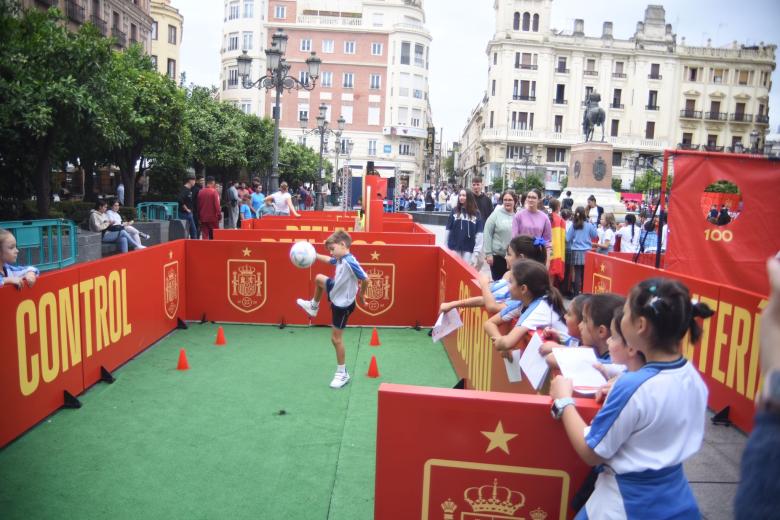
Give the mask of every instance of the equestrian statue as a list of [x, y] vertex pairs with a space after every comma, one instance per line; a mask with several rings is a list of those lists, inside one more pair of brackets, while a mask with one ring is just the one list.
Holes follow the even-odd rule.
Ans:
[[583, 130], [585, 137], [585, 141], [592, 141], [595, 127], [597, 125], [601, 126], [602, 134], [601, 142], [604, 142], [604, 133], [605, 111], [598, 106], [601, 99], [600, 93], [592, 92], [586, 97], [586, 107], [583, 118]]

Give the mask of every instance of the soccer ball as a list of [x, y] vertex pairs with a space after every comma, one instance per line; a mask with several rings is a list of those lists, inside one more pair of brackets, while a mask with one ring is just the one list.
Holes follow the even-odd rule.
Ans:
[[303, 241], [297, 241], [292, 247], [289, 254], [291, 262], [298, 268], [307, 268], [311, 266], [316, 259], [316, 252], [313, 246], [309, 242]]

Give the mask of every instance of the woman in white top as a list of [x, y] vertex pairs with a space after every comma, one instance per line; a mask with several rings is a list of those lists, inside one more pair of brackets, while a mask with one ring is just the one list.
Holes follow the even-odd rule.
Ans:
[[130, 237], [132, 245], [137, 249], [142, 249], [146, 247], [141, 242], [141, 238], [148, 240], [150, 235], [141, 232], [131, 225], [135, 222], [133, 221], [123, 222], [120, 213], [119, 215], [120, 204], [118, 200], [114, 200], [106, 212], [106, 215], [111, 225], [122, 225]]
[[606, 254], [614, 250], [615, 235], [616, 221], [613, 213], [603, 213], [601, 217], [599, 227], [597, 231], [598, 235], [597, 253]]
[[622, 237], [621, 238], [620, 252], [635, 253], [639, 250], [639, 240], [641, 233], [640, 227], [636, 225], [636, 216], [633, 214], [627, 214], [625, 218], [625, 225], [617, 231], [616, 236]]
[[302, 216], [296, 211], [292, 202], [292, 198], [288, 190], [288, 185], [286, 182], [282, 182], [279, 187], [280, 190], [266, 197], [265, 204], [273, 206], [274, 212], [275, 215], [288, 216], [291, 214], [297, 217]]

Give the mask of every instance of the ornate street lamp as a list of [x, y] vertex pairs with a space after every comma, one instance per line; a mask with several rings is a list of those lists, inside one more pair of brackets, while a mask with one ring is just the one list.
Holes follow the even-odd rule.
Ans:
[[317, 177], [315, 186], [316, 196], [315, 210], [324, 210], [324, 198], [321, 192], [322, 182], [324, 178], [323, 163], [323, 155], [327, 141], [327, 137], [330, 133], [337, 138], [337, 143], [340, 147], [340, 138], [344, 130], [346, 121], [341, 115], [337, 121], [337, 130], [329, 128], [329, 121], [326, 120], [327, 106], [322, 103], [319, 108], [319, 113], [316, 119], [317, 126], [307, 132], [308, 118], [303, 117], [300, 121], [300, 126], [303, 132], [304, 140], [306, 135], [313, 134], [320, 136], [319, 165], [319, 174]]
[[750, 133], [751, 153], [758, 153], [758, 148], [759, 134], [757, 130], [753, 129]]
[[273, 160], [272, 171], [269, 186], [269, 192], [274, 192], [278, 190], [279, 182], [279, 166], [278, 162], [279, 152], [280, 97], [284, 90], [312, 90], [315, 86], [321, 63], [315, 52], [311, 52], [311, 56], [305, 61], [308, 69], [308, 74], [302, 82], [288, 74], [291, 66], [284, 58], [288, 37], [280, 28], [273, 34], [271, 47], [265, 50], [268, 68], [266, 75], [253, 82], [251, 78], [251, 68], [252, 58], [248, 56], [246, 50], [237, 58], [239, 75], [242, 79], [243, 88], [263, 88], [267, 91], [275, 90], [275, 102], [273, 112], [274, 123]]

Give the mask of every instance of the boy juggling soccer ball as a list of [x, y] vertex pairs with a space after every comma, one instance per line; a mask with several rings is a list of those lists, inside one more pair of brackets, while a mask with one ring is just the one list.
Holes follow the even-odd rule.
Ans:
[[325, 245], [332, 256], [317, 254], [317, 260], [335, 265], [337, 270], [333, 279], [319, 273], [315, 279], [315, 293], [311, 300], [298, 299], [297, 304], [313, 319], [317, 314], [323, 291], [327, 291], [331, 303], [332, 319], [332, 334], [331, 339], [336, 351], [337, 363], [337, 369], [333, 379], [330, 384], [330, 388], [341, 388], [349, 382], [350, 378], [345, 366], [345, 351], [343, 343], [343, 330], [346, 326], [348, 318], [355, 308], [355, 299], [359, 288], [359, 295], [361, 303], [365, 304], [364, 295], [367, 285], [367, 275], [350, 251], [352, 240], [349, 234], [342, 230], [334, 232], [326, 241]]

